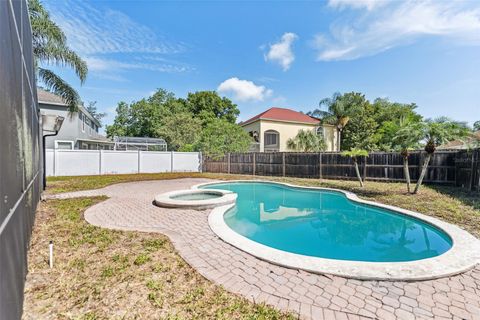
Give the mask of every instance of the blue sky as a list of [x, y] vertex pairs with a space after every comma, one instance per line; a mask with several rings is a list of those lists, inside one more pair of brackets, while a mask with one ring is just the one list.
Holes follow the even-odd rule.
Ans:
[[286, 107], [305, 112], [316, 107], [319, 100], [336, 92], [356, 91], [365, 93], [367, 98], [386, 97], [393, 101], [418, 103], [418, 112], [427, 117], [447, 116], [472, 123], [480, 118], [480, 101], [477, 97], [480, 87], [480, 1], [388, 1], [366, 0], [294, 1], [70, 1], [44, 0], [54, 19], [65, 31], [70, 44], [89, 64], [89, 77], [82, 87], [70, 70], [53, 68], [79, 89], [83, 101], [96, 101], [99, 109], [108, 113], [105, 124], [111, 123], [115, 114], [114, 109], [119, 101], [130, 102], [148, 96], [157, 88], [165, 88], [180, 97], [197, 90], [216, 90], [233, 100], [240, 107], [240, 119], [244, 120], [272, 106]]

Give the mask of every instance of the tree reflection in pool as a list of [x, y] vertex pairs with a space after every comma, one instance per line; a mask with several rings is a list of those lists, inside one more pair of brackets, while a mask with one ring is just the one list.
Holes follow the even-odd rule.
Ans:
[[238, 194], [236, 206], [225, 213], [224, 218], [227, 225], [236, 232], [252, 240], [267, 246], [293, 253], [324, 258], [346, 260], [377, 262], [393, 262], [418, 260], [438, 256], [451, 248], [452, 242], [447, 234], [427, 222], [382, 208], [360, 203], [350, 200], [341, 192], [328, 190], [298, 188], [266, 182], [232, 182], [212, 184], [200, 187], [229, 190]]

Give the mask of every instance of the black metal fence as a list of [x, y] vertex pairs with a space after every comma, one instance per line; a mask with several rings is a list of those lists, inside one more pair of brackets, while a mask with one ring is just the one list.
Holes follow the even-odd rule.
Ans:
[[0, 5], [0, 200], [0, 320], [20, 319], [22, 314], [24, 285], [27, 269], [27, 252], [37, 204], [39, 200], [41, 185], [41, 168], [38, 107], [36, 99], [36, 87], [33, 67], [31, 29], [25, 0], [1, 0]]
[[[320, 153], [230, 153], [219, 159], [204, 158], [203, 165], [203, 172], [241, 174], [267, 176], [277, 176], [326, 179], [356, 179], [354, 166], [350, 158], [343, 156], [339, 153], [330, 152]], [[480, 155], [480, 149], [475, 150], [441, 150], [434, 153], [424, 180], [427, 183], [456, 185], [471, 189], [480, 189], [480, 167], [479, 163]], [[404, 181], [403, 158], [399, 153], [389, 152], [372, 152], [368, 157], [359, 160], [360, 171], [364, 179], [380, 181]], [[425, 152], [415, 151], [409, 156], [409, 169], [412, 181], [416, 181], [420, 175], [421, 167], [425, 158]]]

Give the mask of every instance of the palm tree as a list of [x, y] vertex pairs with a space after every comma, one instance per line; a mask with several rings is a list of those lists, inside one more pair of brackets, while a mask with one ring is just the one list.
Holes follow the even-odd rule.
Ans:
[[61, 29], [56, 23], [52, 21], [48, 12], [38, 0], [28, 0], [28, 7], [32, 30], [32, 42], [34, 58], [34, 62], [37, 75], [47, 89], [60, 96], [68, 105], [71, 112], [78, 110], [78, 106], [80, 102], [80, 98], [77, 92], [67, 82], [50, 70], [39, 66], [42, 64], [51, 64], [72, 67], [83, 85], [86, 78], [88, 70], [86, 62], [67, 46], [67, 40], [65, 35]]
[[451, 120], [445, 117], [442, 117], [434, 120], [428, 119], [422, 124], [420, 129], [422, 138], [427, 142], [424, 149], [427, 153], [422, 168], [421, 173], [413, 193], [417, 193], [422, 183], [427, 170], [429, 162], [437, 147], [442, 144], [446, 143], [455, 139], [464, 137], [468, 134], [469, 130], [465, 124]]
[[360, 149], [354, 148], [353, 147], [350, 151], [346, 151], [342, 152], [342, 155], [345, 156], [350, 157], [354, 163], [355, 167], [356, 174], [359, 181], [361, 187], [364, 187], [364, 183], [360, 174], [359, 168], [358, 165], [358, 157], [368, 157], [368, 151]]
[[338, 131], [337, 144], [340, 151], [341, 149], [341, 135], [343, 130], [359, 105], [361, 103], [365, 101], [364, 96], [359, 93], [351, 93], [341, 94], [337, 92], [332, 95], [332, 98], [324, 98], [319, 103], [319, 108], [307, 113], [309, 115], [314, 117], [321, 118], [323, 122], [335, 125]]
[[412, 192], [411, 191], [411, 183], [408, 160], [409, 162], [409, 151], [413, 149], [418, 148], [420, 140], [422, 139], [422, 130], [423, 124], [420, 122], [414, 121], [408, 118], [402, 117], [399, 121], [398, 126], [398, 130], [393, 138], [393, 144], [395, 150], [399, 151], [403, 159], [403, 163], [404, 175], [406, 180], [408, 193]]
[[296, 136], [287, 140], [287, 148], [295, 151], [308, 152], [318, 152], [326, 150], [326, 145], [322, 137], [319, 136], [312, 131], [306, 130], [300, 130]]

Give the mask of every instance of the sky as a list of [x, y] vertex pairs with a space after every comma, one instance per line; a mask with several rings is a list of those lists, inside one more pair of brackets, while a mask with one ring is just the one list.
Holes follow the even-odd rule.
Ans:
[[184, 97], [191, 91], [215, 90], [238, 105], [241, 113], [238, 120], [245, 120], [273, 106], [305, 111], [315, 109], [322, 98], [329, 97], [335, 92], [362, 92], [371, 100], [380, 97], [403, 103], [416, 103], [420, 114], [428, 118], [445, 116], [472, 123], [480, 118], [480, 1], [440, 0], [428, 1], [331, 0], [327, 1], [73, 1], [43, 0], [45, 7], [50, 11], [52, 18], [66, 33], [69, 45], [88, 63], [89, 71], [86, 81], [82, 86], [70, 69], [51, 67], [76, 88], [85, 102], [96, 101], [99, 110], [107, 113], [104, 124], [113, 123], [117, 102], [132, 102], [149, 96], [159, 87]]

